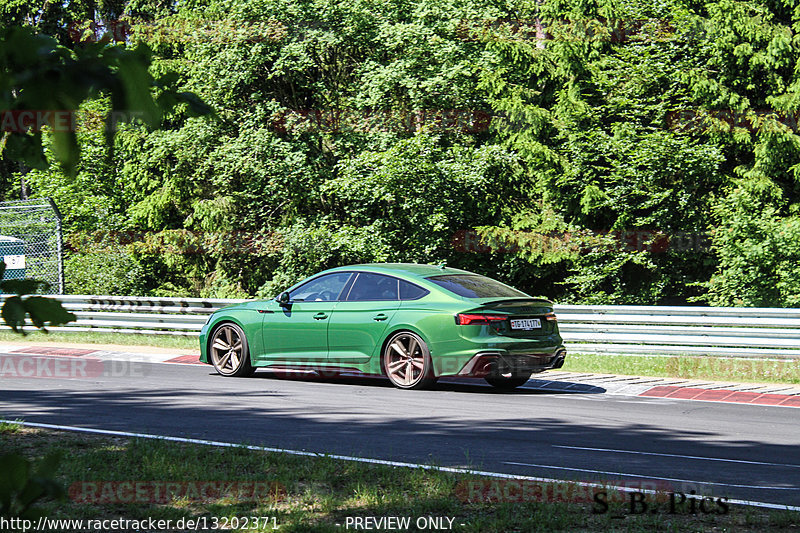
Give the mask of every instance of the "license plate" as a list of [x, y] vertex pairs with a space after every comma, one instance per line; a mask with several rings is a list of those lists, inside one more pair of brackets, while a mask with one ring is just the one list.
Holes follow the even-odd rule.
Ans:
[[534, 329], [541, 328], [541, 323], [540, 319], [515, 319], [510, 321], [511, 327], [512, 329], [516, 329], [529, 330]]

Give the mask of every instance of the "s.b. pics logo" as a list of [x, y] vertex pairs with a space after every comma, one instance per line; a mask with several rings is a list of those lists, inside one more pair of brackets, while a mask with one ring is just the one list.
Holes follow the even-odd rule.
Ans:
[[[688, 495], [681, 492], [655, 493], [648, 493], [635, 491], [626, 493], [625, 505], [621, 508], [622, 512], [633, 515], [665, 513], [670, 514], [683, 514], [724, 515], [729, 513], [729, 505], [726, 497], [716, 498], [708, 496], [697, 495], [695, 490], [691, 490]], [[613, 493], [610, 498], [607, 491], [596, 491], [594, 495], [594, 503], [591, 511], [596, 514], [604, 514], [610, 511], [610, 503], [620, 500]]]

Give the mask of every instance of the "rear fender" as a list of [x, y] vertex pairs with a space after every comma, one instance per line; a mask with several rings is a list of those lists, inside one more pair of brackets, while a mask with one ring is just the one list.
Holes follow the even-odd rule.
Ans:
[[430, 351], [431, 344], [427, 336], [417, 327], [411, 324], [405, 323], [391, 325], [385, 330], [383, 341], [377, 346], [370, 359], [370, 373], [385, 375], [382, 357], [389, 340], [394, 334], [403, 331], [408, 331], [419, 335], [428, 347]]

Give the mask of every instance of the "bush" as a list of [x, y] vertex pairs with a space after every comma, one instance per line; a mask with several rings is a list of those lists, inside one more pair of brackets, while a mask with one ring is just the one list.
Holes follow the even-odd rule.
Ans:
[[711, 233], [712, 242], [719, 259], [719, 267], [709, 282], [702, 284], [709, 290], [705, 298], [710, 305], [721, 306], [790, 307], [800, 306], [800, 217], [794, 215], [782, 216], [778, 208], [780, 201], [775, 194], [767, 194], [754, 188], [752, 184], [744, 183], [718, 202], [714, 209], [719, 224]]
[[123, 295], [146, 295], [145, 269], [132, 257], [128, 254], [123, 252], [97, 252], [93, 253], [72, 255], [65, 260], [65, 289], [68, 294]]

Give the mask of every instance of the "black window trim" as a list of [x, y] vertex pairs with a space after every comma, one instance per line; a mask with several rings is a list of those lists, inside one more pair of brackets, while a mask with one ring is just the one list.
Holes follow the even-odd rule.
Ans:
[[[315, 276], [295, 288], [290, 292], [295, 292], [308, 284], [325, 276], [340, 274], [349, 274], [348, 278], [336, 299], [329, 301], [344, 302], [351, 301], [347, 299], [357, 279], [360, 274], [372, 274], [393, 279], [397, 282], [397, 298], [392, 300], [382, 300], [378, 299], [370, 300], [352, 300], [353, 302], [398, 301], [415, 301], [423, 298], [429, 295], [431, 291], [417, 284], [407, 280], [388, 274], [370, 271], [340, 271], [336, 272], [329, 272]], [[424, 293], [415, 298], [406, 298], [404, 299], [400, 297], [401, 287], [401, 281], [415, 287]], [[306, 300], [296, 300], [299, 301], [306, 302]]]
[[[349, 276], [336, 298], [329, 301], [334, 302], [343, 301], [341, 297], [345, 290], [349, 290], [355, 278], [354, 274], [358, 273], [353, 271], [338, 271], [336, 272], [329, 272], [317, 275], [291, 290], [290, 294], [315, 281], [323, 277], [340, 274], [348, 274]], [[299, 302], [310, 302], [312, 301], [300, 300], [295, 300]], [[323, 302], [315, 302], [319, 304]]]
[[404, 282], [423, 291], [421, 295], [415, 298], [409, 298], [403, 299], [400, 295], [400, 286], [398, 283], [398, 298], [401, 302], [404, 301], [415, 301], [423, 298], [430, 294], [430, 290], [423, 287], [407, 280], [402, 280], [398, 278], [399, 281]]
[[[514, 291], [520, 293], [520, 296], [507, 296], [510, 297], [530, 297], [525, 293], [514, 287], [493, 278], [479, 274], [473, 273], [457, 273], [451, 274], [439, 274], [428, 276], [425, 278], [435, 284], [442, 289], [457, 295], [458, 297], [469, 298], [471, 297], [463, 296], [439, 284], [435, 280], [438, 278], [452, 277], [459, 276], [468, 277], [485, 278], [490, 280]], [[495, 298], [493, 296], [484, 298]], [[483, 298], [481, 297], [472, 297], [475, 298]]]
[[[399, 283], [401, 280], [395, 276], [389, 275], [387, 274], [369, 271], [356, 271], [351, 283], [350, 284], [346, 296], [340, 301], [349, 302], [366, 302], [389, 301], [401, 301], [399, 293], [400, 286]], [[388, 278], [393, 279], [397, 282], [397, 297], [391, 300], [381, 299], [373, 299], [349, 300], [349, 296], [358, 278], [362, 274], [371, 274]]]

